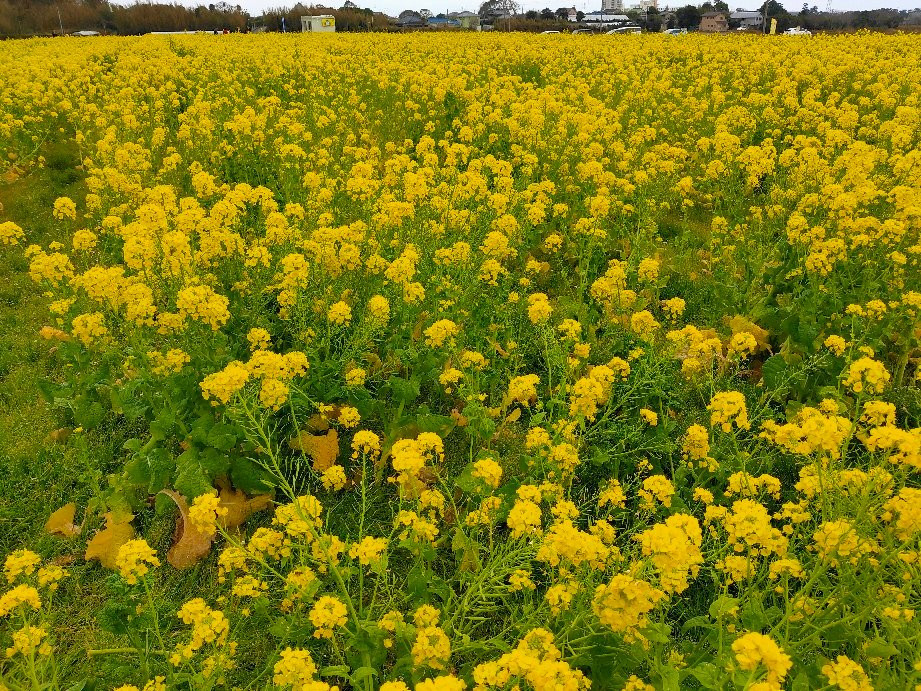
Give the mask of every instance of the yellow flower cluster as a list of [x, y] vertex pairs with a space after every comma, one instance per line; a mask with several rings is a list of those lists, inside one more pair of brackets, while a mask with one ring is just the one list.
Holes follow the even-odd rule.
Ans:
[[187, 643], [179, 645], [176, 650], [170, 657], [170, 662], [176, 666], [191, 658], [206, 645], [224, 646], [230, 631], [229, 622], [223, 612], [211, 608], [200, 598], [195, 598], [183, 604], [177, 615], [184, 624], [192, 626], [192, 633], [191, 638]]
[[135, 584], [149, 572], [150, 568], [159, 566], [160, 562], [156, 555], [156, 551], [151, 548], [145, 540], [140, 539], [126, 541], [119, 549], [115, 561], [117, 569], [128, 584]]
[[740, 669], [749, 672], [763, 672], [763, 678], [767, 685], [764, 689], [780, 689], [783, 681], [792, 666], [792, 661], [777, 644], [773, 639], [760, 633], [750, 632], [741, 636], [733, 642], [732, 648]]
[[229, 509], [222, 505], [221, 501], [217, 494], [204, 494], [196, 497], [188, 512], [189, 521], [197, 530], [206, 536], [211, 537], [215, 535], [219, 521], [228, 515]]
[[591, 683], [580, 670], [574, 669], [562, 659], [562, 654], [555, 644], [553, 633], [541, 627], [530, 631], [520, 640], [515, 648], [495, 661], [487, 662], [476, 666], [473, 671], [473, 677], [475, 682], [474, 691], [487, 691], [491, 689], [503, 689], [518, 686], [517, 682], [525, 682], [537, 691], [550, 691], [556, 689], [565, 689], [569, 691], [578, 691], [590, 688]]
[[336, 629], [345, 626], [347, 619], [347, 609], [345, 603], [333, 596], [321, 596], [314, 604], [309, 615], [310, 620], [315, 629], [313, 635], [317, 638], [332, 638]]

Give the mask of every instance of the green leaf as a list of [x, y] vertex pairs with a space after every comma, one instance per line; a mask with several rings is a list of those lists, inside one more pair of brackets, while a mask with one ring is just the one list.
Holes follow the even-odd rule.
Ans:
[[169, 452], [165, 449], [161, 447], [156, 447], [148, 451], [144, 458], [147, 464], [148, 490], [148, 494], [155, 494], [168, 487], [175, 470], [175, 461]]
[[741, 611], [740, 617], [743, 624], [746, 628], [752, 631], [760, 631], [766, 627], [767, 621], [761, 600], [756, 599], [748, 602]]
[[391, 393], [393, 400], [398, 403], [409, 404], [418, 397], [420, 392], [419, 381], [415, 379], [409, 380], [395, 376], [391, 376], [386, 383]]
[[337, 665], [335, 666], [329, 666], [319, 669], [318, 676], [323, 677], [336, 677], [349, 678], [349, 668], [345, 665]]
[[899, 650], [898, 648], [882, 638], [876, 638], [864, 647], [864, 655], [868, 658], [880, 658], [887, 659], [898, 654]]
[[432, 414], [416, 415], [416, 424], [421, 432], [426, 432], [435, 433], [444, 438], [455, 428], [456, 422], [452, 417]]
[[476, 494], [482, 483], [472, 476], [473, 468], [473, 462], [467, 464], [467, 465], [456, 478], [454, 483], [455, 487], [468, 494]]
[[662, 682], [662, 691], [679, 691], [680, 687], [680, 677], [679, 672], [675, 667], [662, 667], [660, 674]]
[[170, 436], [176, 424], [175, 416], [169, 410], [162, 410], [150, 425], [150, 430], [152, 435], [159, 439], [164, 439]]
[[124, 475], [131, 484], [136, 485], [146, 485], [150, 483], [151, 478], [149, 465], [145, 456], [140, 455], [136, 455], [126, 462], [124, 468]]
[[198, 455], [193, 449], [189, 449], [177, 458], [177, 473], [174, 485], [176, 490], [180, 492], [190, 502], [200, 495], [211, 493], [213, 489], [213, 479], [205, 471], [199, 461]]
[[687, 620], [682, 626], [681, 631], [684, 633], [694, 628], [700, 628], [709, 629], [713, 627], [713, 624], [709, 616], [701, 615]]
[[355, 670], [350, 677], [350, 680], [353, 685], [357, 686], [365, 679], [378, 676], [378, 672], [374, 667], [361, 667]]
[[725, 616], [731, 615], [738, 605], [739, 599], [726, 596], [721, 596], [712, 602], [708, 610], [709, 614], [713, 619], [717, 620]]
[[703, 662], [688, 670], [693, 677], [699, 682], [704, 689], [719, 689], [723, 686], [721, 678], [722, 676], [719, 669], [714, 664], [707, 662]]
[[432, 572], [420, 564], [416, 564], [409, 572], [407, 576], [407, 589], [410, 595], [415, 598], [424, 601], [428, 601], [428, 585]]
[[92, 429], [98, 426], [102, 421], [105, 415], [105, 410], [101, 404], [97, 400], [91, 403], [84, 399], [74, 408], [74, 419], [78, 424], [86, 429]]
[[228, 456], [213, 448], [206, 448], [198, 452], [198, 461], [211, 478], [216, 478], [227, 473], [230, 470], [231, 460]]
[[215, 423], [214, 418], [210, 415], [203, 415], [195, 420], [191, 427], [190, 438], [194, 441], [204, 445], [208, 445], [208, 436], [211, 429]]
[[651, 623], [643, 633], [646, 638], [652, 642], [656, 642], [665, 644], [671, 642], [670, 632], [672, 628], [668, 625], [663, 623]]
[[48, 404], [54, 404], [56, 396], [55, 394], [56, 386], [50, 381], [43, 379], [39, 379], [34, 381], [41, 394]]
[[810, 691], [813, 687], [810, 681], [810, 678], [808, 674], [804, 672], [800, 672], [792, 681], [791, 687], [791, 691]]
[[783, 384], [783, 380], [787, 373], [788, 365], [782, 355], [776, 354], [767, 359], [762, 366], [762, 379], [766, 388], [773, 389], [777, 388]]
[[116, 598], [108, 598], [102, 608], [96, 612], [95, 618], [103, 631], [118, 636], [126, 635], [131, 628], [131, 622], [135, 616], [137, 607], [129, 601]]
[[230, 469], [231, 481], [235, 487], [249, 494], [258, 494], [270, 492], [275, 488], [271, 480], [271, 476], [254, 462], [244, 457], [236, 457], [231, 460]]
[[218, 423], [211, 428], [208, 433], [206, 443], [209, 446], [222, 451], [228, 451], [236, 445], [238, 439], [237, 430], [233, 425]]

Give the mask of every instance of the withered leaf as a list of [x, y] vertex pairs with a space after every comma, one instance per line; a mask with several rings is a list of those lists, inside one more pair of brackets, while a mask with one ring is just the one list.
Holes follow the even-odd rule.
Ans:
[[737, 314], [736, 316], [728, 320], [728, 324], [733, 334], [744, 333], [750, 333], [755, 339], [758, 347], [758, 351], [770, 350], [769, 337], [769, 332], [754, 323], [745, 317]]
[[170, 497], [177, 505], [180, 512], [174, 532], [174, 542], [167, 555], [167, 561], [177, 569], [189, 568], [199, 562], [211, 549], [212, 537], [205, 534], [195, 527], [188, 519], [188, 506], [184, 497], [173, 490], [165, 489], [160, 492]]
[[327, 417], [318, 413], [314, 413], [305, 423], [304, 430], [312, 434], [323, 432], [329, 429], [329, 422]]
[[257, 495], [249, 500], [242, 490], [234, 490], [225, 485], [221, 487], [219, 495], [221, 507], [227, 509], [228, 514], [219, 520], [221, 527], [226, 530], [238, 529], [252, 513], [263, 510], [272, 505], [273, 497], [267, 494]]
[[300, 450], [309, 455], [313, 460], [313, 467], [315, 471], [322, 472], [334, 464], [339, 454], [338, 432], [334, 429], [329, 429], [325, 435], [314, 435], [304, 431], [299, 432], [297, 436], [289, 441], [290, 448]]
[[115, 514], [110, 512], [104, 515], [106, 527], [95, 535], [88, 543], [85, 555], [85, 560], [98, 559], [103, 566], [112, 569], [116, 568], [116, 558], [122, 545], [134, 538], [135, 532], [134, 527], [130, 524], [134, 516], [130, 513]]
[[57, 429], [49, 433], [47, 438], [49, 442], [56, 443], [64, 443], [72, 435], [72, 429], [67, 427]]
[[469, 419], [465, 416], [456, 408], [452, 410], [450, 416], [454, 419], [458, 427], [466, 427], [469, 423]]
[[76, 512], [76, 504], [71, 502], [61, 507], [50, 515], [44, 527], [45, 531], [53, 535], [58, 535], [66, 537], [72, 537], [79, 534], [82, 531], [80, 526], [75, 525], [74, 521]]

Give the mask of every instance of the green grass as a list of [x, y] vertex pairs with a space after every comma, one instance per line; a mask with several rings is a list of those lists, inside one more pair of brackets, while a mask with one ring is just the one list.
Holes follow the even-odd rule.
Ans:
[[[65, 411], [58, 410], [42, 396], [36, 383], [57, 378], [51, 344], [38, 336], [41, 327], [50, 323], [45, 301], [30, 278], [22, 247], [6, 247], [0, 254], [0, 527], [0, 560], [12, 551], [26, 546], [67, 565], [74, 576], [62, 585], [56, 638], [66, 644], [61, 660], [63, 677], [106, 677], [104, 663], [89, 660], [84, 649], [103, 646], [110, 637], [98, 629], [94, 616], [107, 600], [104, 575], [98, 564], [84, 564], [81, 558], [86, 538], [62, 539], [44, 533], [44, 524], [49, 514], [63, 504], [74, 500], [82, 510], [90, 498], [91, 486], [87, 481], [87, 458], [113, 458], [112, 440], [91, 436], [87, 441], [87, 454], [79, 454], [73, 445], [54, 441], [51, 433], [68, 423]], [[59, 228], [51, 213], [54, 200], [61, 195], [80, 200], [86, 192], [74, 142], [47, 144], [42, 151], [47, 163], [12, 182], [0, 181], [0, 221], [13, 221], [24, 229], [27, 244], [67, 243], [66, 231]], [[78, 587], [78, 583], [96, 582], [95, 588]]]
[[[102, 628], [112, 612], [106, 609], [115, 585], [111, 574], [96, 563], [82, 560], [87, 537], [102, 523], [98, 516], [87, 522], [84, 534], [71, 539], [49, 536], [43, 528], [49, 514], [67, 502], [76, 501], [78, 522], [94, 492], [93, 485], [116, 467], [125, 431], [104, 425], [86, 435], [83, 453], [73, 441], [54, 441], [53, 431], [72, 425], [66, 410], [59, 410], [43, 397], [37, 384], [41, 380], [56, 380], [53, 342], [43, 341], [38, 334], [42, 326], [51, 324], [45, 300], [28, 275], [28, 263], [21, 247], [7, 247], [0, 254], [0, 527], [0, 561], [13, 550], [28, 547], [67, 566], [71, 576], [62, 584], [55, 609], [57, 654], [62, 679], [90, 679], [86, 688], [104, 689], [138, 680], [138, 662], [129, 655], [87, 656], [87, 650], [107, 648], [125, 643]], [[52, 218], [53, 200], [64, 195], [80, 201], [86, 192], [74, 142], [47, 144], [41, 152], [47, 163], [12, 182], [0, 181], [0, 222], [13, 221], [24, 229], [27, 244], [47, 245], [55, 240], [69, 245], [69, 233]], [[154, 585], [154, 597], [166, 629], [181, 626], [174, 615], [182, 603], [213, 582], [214, 557], [187, 571], [172, 571]], [[165, 555], [173, 542], [174, 512], [158, 514], [150, 510], [134, 522], [161, 555]], [[263, 654], [271, 641], [260, 635], [260, 640], [246, 640], [246, 649]], [[259, 654], [241, 663], [251, 673]]]
[[[62, 417], [41, 395], [36, 384], [39, 379], [54, 379], [54, 364], [49, 354], [52, 345], [39, 339], [38, 330], [49, 321], [44, 300], [28, 276], [28, 264], [20, 247], [7, 247], [0, 255], [0, 416], [0, 522], [5, 528], [0, 534], [0, 555], [32, 542], [40, 535], [48, 513], [80, 491], [79, 472], [74, 469], [73, 453], [50, 440], [49, 434], [62, 425]], [[66, 242], [50, 213], [57, 196], [79, 196], [83, 188], [81, 172], [77, 168], [79, 160], [73, 147], [65, 143], [46, 147], [46, 165], [13, 182], [0, 183], [0, 221], [14, 221], [24, 229], [27, 244], [36, 243], [45, 245], [54, 240]]]

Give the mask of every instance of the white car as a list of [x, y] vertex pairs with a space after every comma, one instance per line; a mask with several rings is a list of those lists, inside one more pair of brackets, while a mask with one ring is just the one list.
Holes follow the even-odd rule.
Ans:
[[663, 32], [666, 35], [682, 35], [687, 34], [687, 28], [674, 28], [672, 29], [668, 29]]
[[541, 34], [559, 34], [560, 32], [561, 31], [553, 30], [545, 30], [547, 31], [542, 31]]
[[783, 32], [783, 35], [795, 35], [812, 36], [811, 31], [804, 29], [800, 27], [793, 27]]

